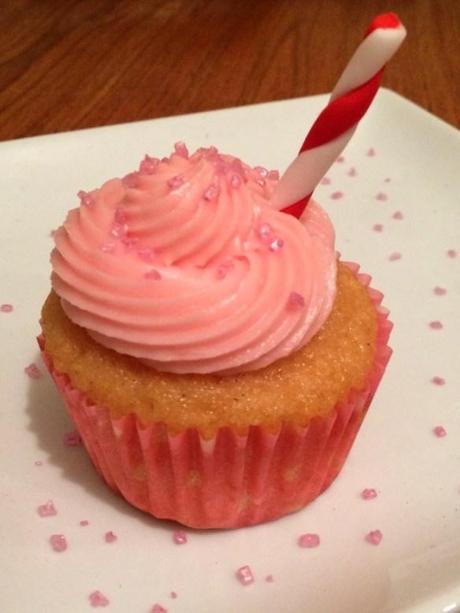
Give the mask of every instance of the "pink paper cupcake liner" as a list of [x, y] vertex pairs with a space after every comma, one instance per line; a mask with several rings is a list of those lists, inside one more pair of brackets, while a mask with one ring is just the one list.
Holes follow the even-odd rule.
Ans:
[[39, 339], [43, 358], [61, 394], [95, 467], [109, 486], [134, 506], [158, 518], [171, 519], [194, 528], [233, 528], [265, 522], [300, 509], [314, 499], [328, 487], [340, 472], [383, 374], [391, 354], [387, 343], [392, 327], [387, 310], [381, 306], [383, 295], [370, 287], [371, 276], [360, 273], [358, 264], [346, 263], [366, 288], [378, 314], [377, 351], [374, 365], [362, 390], [353, 391], [326, 416], [314, 418], [305, 428], [285, 424], [273, 434], [258, 426], [250, 427], [246, 435], [238, 435], [230, 428], [221, 428], [211, 440], [204, 440], [196, 429], [190, 429], [175, 435], [162, 423], [143, 425], [134, 414], [115, 419], [107, 408], [96, 405], [83, 393], [73, 387], [67, 376], [56, 371], [49, 356], [43, 350], [43, 338]]

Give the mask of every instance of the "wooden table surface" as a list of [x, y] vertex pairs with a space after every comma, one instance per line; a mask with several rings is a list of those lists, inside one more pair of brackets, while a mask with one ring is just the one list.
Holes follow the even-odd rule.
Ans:
[[322, 93], [330, 91], [373, 16], [390, 8], [398, 13], [410, 33], [405, 44], [386, 69], [383, 84], [410, 99], [454, 125], [460, 127], [460, 0], [365, 0], [134, 0], [12, 0], [0, 6], [0, 140], [22, 137]]

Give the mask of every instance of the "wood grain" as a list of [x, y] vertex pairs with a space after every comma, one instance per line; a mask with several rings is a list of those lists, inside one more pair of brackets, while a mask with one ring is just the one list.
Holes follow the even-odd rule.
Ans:
[[[8, 139], [308, 95], [330, 91], [372, 17], [388, 9], [388, 2], [378, 0], [155, 0], [124, 1], [108, 0], [16, 0], [0, 4], [0, 140]], [[460, 2], [455, 0], [392, 0], [391, 9], [397, 11], [409, 32], [407, 42], [388, 67], [383, 84], [412, 100], [452, 124], [460, 127]]]

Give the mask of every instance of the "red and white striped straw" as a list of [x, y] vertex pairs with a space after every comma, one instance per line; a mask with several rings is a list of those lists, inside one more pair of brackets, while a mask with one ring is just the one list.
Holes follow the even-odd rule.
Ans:
[[379, 88], [385, 65], [397, 51], [406, 36], [406, 30], [395, 13], [386, 13], [375, 18], [368, 28], [364, 39], [355, 52], [338, 81], [327, 105], [318, 117], [308, 133], [296, 158], [289, 166], [277, 185], [272, 200], [274, 208], [297, 217], [301, 216], [316, 186], [345, 147], [352, 136], [359, 122], [369, 107]]

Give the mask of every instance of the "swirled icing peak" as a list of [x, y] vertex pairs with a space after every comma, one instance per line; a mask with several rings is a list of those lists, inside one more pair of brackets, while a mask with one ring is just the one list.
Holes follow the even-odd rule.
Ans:
[[199, 149], [191, 156], [183, 143], [178, 143], [172, 156], [160, 160], [146, 156], [137, 172], [107, 182], [99, 189], [89, 192], [79, 192], [80, 206], [70, 211], [65, 222], [54, 235], [55, 247], [52, 253], [52, 284], [68, 317], [86, 330], [97, 342], [120, 353], [135, 357], [161, 371], [177, 373], [226, 373], [242, 372], [263, 367], [303, 346], [316, 333], [330, 313], [335, 293], [336, 262], [333, 229], [327, 215], [312, 201], [300, 221], [273, 208], [270, 199], [278, 180], [278, 173], [259, 167], [251, 168], [233, 156], [219, 154], [215, 148]]

